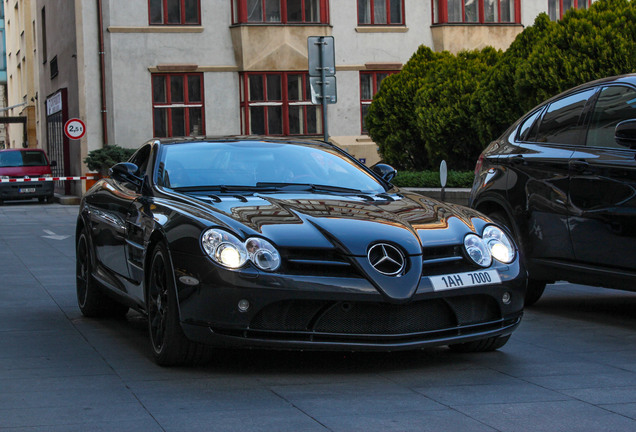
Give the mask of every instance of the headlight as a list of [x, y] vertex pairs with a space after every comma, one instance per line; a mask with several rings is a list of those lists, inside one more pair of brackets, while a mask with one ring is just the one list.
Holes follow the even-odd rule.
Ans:
[[268, 271], [274, 271], [280, 266], [281, 260], [280, 255], [276, 249], [266, 240], [258, 238], [249, 238], [245, 244], [251, 261], [260, 269]]
[[499, 228], [490, 224], [483, 230], [483, 239], [494, 258], [503, 263], [507, 264], [513, 261], [515, 254], [515, 250], [511, 241], [505, 233]]
[[483, 267], [488, 267], [492, 262], [492, 256], [490, 251], [482, 239], [478, 236], [474, 234], [468, 234], [464, 239], [464, 246], [469, 257], [477, 264]]
[[210, 229], [203, 234], [202, 241], [203, 247], [207, 254], [216, 262], [226, 267], [234, 269], [238, 268], [245, 264], [248, 258], [246, 249], [244, 245], [238, 238], [227, 232], [215, 229]]
[[280, 267], [281, 261], [280, 255], [273, 245], [264, 239], [258, 238], [249, 238], [244, 242], [240, 241], [237, 237], [225, 231], [217, 229], [209, 229], [204, 234], [202, 238], [202, 245], [207, 254], [216, 262], [224, 266], [232, 269], [236, 269], [244, 265], [248, 259], [254, 263], [258, 268], [267, 271], [274, 271]]
[[11, 178], [8, 176], [0, 176], [0, 179], [5, 180], [7, 180]]

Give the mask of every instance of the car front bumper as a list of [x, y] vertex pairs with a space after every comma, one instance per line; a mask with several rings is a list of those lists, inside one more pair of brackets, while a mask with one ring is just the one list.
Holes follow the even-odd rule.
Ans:
[[38, 198], [49, 198], [54, 196], [54, 183], [51, 181], [35, 181], [31, 182], [0, 182], [0, 200], [14, 200]]
[[416, 294], [408, 301], [393, 301], [382, 295], [367, 279], [360, 277], [330, 277], [269, 274], [252, 269], [229, 271], [214, 265], [205, 257], [172, 253], [182, 326], [188, 339], [211, 345], [297, 349], [364, 351], [369, 350], [390, 351], [451, 344], [509, 334], [519, 325], [522, 316], [526, 282], [525, 269], [518, 263], [494, 266], [501, 278], [502, 284], [483, 285], [435, 292], [428, 277], [422, 276]]

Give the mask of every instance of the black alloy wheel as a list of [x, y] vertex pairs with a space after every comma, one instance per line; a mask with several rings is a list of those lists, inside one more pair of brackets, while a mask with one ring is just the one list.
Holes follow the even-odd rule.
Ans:
[[104, 292], [98, 285], [92, 276], [93, 260], [92, 253], [86, 232], [84, 229], [78, 238], [76, 248], [76, 290], [78, 305], [83, 315], [87, 317], [123, 317], [129, 310], [128, 306], [122, 304], [107, 296]]
[[162, 366], [189, 365], [201, 364], [207, 361], [209, 356], [209, 347], [188, 340], [184, 334], [180, 324], [174, 277], [168, 253], [164, 244], [160, 243], [154, 248], [147, 281], [146, 294], [146, 304], [148, 315], [148, 325], [150, 340], [153, 351], [153, 356], [157, 364]]

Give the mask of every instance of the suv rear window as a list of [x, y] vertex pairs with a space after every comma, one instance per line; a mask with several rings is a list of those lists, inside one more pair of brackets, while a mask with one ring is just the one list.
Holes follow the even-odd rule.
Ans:
[[48, 165], [43, 152], [39, 151], [9, 151], [0, 153], [0, 167], [11, 167], [34, 166], [44, 166]]

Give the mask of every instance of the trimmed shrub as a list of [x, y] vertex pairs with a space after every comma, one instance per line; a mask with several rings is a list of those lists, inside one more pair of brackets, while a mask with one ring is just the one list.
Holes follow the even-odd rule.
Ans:
[[473, 95], [480, 77], [494, 65], [501, 53], [489, 47], [481, 51], [463, 52], [456, 56], [447, 52], [437, 53], [422, 45], [399, 74], [392, 75], [385, 79], [370, 108], [366, 120], [370, 135], [379, 146], [379, 152], [384, 160], [403, 169], [432, 169], [445, 159], [449, 165], [457, 169], [470, 169], [481, 150], [473, 125], [476, 104]]
[[91, 171], [96, 171], [103, 174], [112, 166], [120, 162], [127, 161], [134, 153], [136, 149], [125, 148], [115, 145], [109, 145], [102, 148], [90, 151], [84, 161], [84, 162]]

